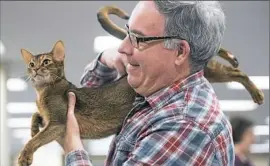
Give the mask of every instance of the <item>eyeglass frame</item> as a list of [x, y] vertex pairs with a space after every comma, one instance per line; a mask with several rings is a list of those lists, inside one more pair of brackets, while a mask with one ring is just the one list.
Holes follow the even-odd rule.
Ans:
[[[136, 34], [130, 31], [128, 24], [125, 24], [125, 29], [126, 27], [127, 34], [131, 43], [133, 46], [133, 47], [138, 48], [139, 48], [139, 44], [141, 42], [153, 41], [158, 40], [173, 39], [187, 40], [179, 36], [144, 36], [146, 37], [142, 36], [139, 36]], [[134, 35], [134, 36], [136, 39], [137, 45], [138, 47], [135, 46], [134, 45], [131, 39], [130, 34]]]

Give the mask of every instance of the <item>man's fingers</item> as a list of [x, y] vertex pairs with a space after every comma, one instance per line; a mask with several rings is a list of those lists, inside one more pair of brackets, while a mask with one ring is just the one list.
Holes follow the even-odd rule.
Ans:
[[75, 105], [76, 101], [76, 97], [74, 93], [73, 92], [69, 92], [68, 95], [68, 114], [74, 114]]
[[66, 132], [64, 140], [64, 142], [61, 141], [63, 140], [58, 139], [59, 144], [63, 144], [64, 148], [65, 154], [67, 154], [72, 151], [75, 150], [79, 149], [83, 149], [83, 147], [82, 143], [80, 139], [80, 131], [78, 123], [76, 118], [74, 114], [76, 99], [76, 97], [74, 93], [70, 92], [68, 94], [68, 110], [67, 121]]
[[76, 117], [75, 118], [74, 112], [75, 108], [76, 98], [75, 94], [73, 92], [69, 92], [68, 95], [68, 106], [67, 123], [67, 129], [66, 134], [71, 136], [77, 134], [79, 134], [79, 128]]

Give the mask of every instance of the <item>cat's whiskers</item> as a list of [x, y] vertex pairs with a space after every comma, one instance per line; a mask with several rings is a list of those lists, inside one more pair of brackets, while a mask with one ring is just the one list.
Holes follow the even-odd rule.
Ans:
[[28, 73], [27, 75], [24, 71], [24, 73], [22, 73], [18, 76], [16, 76], [13, 78], [19, 79], [23, 79], [24, 80], [28, 78]]
[[30, 76], [29, 76], [24, 80], [27, 82], [31, 79], [33, 78]]
[[58, 70], [58, 68], [49, 68], [51, 69]]
[[[20, 73], [20, 75], [19, 76], [15, 76], [14, 78], [21, 79], [27, 82], [33, 78], [31, 75], [24, 72]], [[21, 74], [22, 74], [22, 75]]]
[[33, 78], [33, 76], [32, 78], [29, 74], [28, 76], [26, 75], [24, 76], [18, 78], [20, 78], [27, 82]]
[[49, 73], [51, 74], [57, 78], [62, 79], [62, 78], [53, 73]]

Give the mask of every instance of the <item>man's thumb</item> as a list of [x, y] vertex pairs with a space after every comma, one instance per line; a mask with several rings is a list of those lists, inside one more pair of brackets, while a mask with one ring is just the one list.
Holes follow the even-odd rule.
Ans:
[[74, 112], [76, 100], [76, 97], [74, 93], [73, 92], [69, 92], [68, 95], [68, 114], [72, 114], [73, 116]]

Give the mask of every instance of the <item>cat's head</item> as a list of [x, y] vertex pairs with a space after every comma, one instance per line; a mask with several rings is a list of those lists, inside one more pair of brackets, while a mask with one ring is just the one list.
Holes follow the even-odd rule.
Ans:
[[65, 78], [64, 71], [64, 62], [65, 54], [64, 45], [62, 41], [57, 41], [59, 42], [56, 42], [53, 48], [50, 52], [36, 55], [31, 54], [30, 52], [24, 49], [21, 49], [21, 53], [25, 63], [26, 63], [27, 67], [28, 76], [35, 86], [40, 86], [49, 84], [53, 84], [59, 80]]

